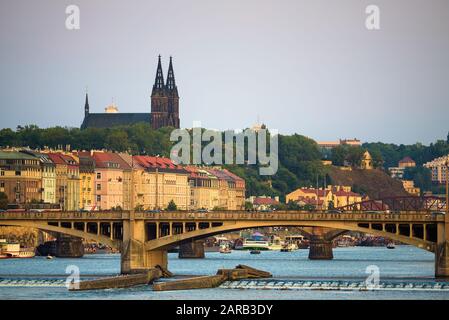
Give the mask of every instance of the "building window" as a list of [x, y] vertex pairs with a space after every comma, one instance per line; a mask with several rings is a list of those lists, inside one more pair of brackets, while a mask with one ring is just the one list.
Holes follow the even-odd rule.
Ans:
[[101, 179], [101, 173], [97, 173], [97, 179]]
[[101, 190], [101, 184], [97, 184], [96, 190], [99, 191]]
[[96, 200], [97, 198], [97, 202], [101, 202], [101, 195], [97, 195]]
[[15, 175], [17, 176], [21, 176], [21, 171], [15, 171]]

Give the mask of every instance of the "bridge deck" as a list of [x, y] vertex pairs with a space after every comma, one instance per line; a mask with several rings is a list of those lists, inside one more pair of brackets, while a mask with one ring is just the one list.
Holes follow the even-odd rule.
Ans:
[[192, 212], [161, 212], [157, 213], [137, 212], [132, 214], [128, 211], [118, 212], [104, 212], [100, 211], [92, 212], [53, 212], [4, 212], [0, 214], [0, 223], [6, 220], [49, 221], [112, 221], [117, 221], [129, 220], [131, 214], [135, 220], [145, 220], [150, 222], [165, 221], [187, 222], [200, 221], [280, 221], [323, 221], [356, 222], [377, 222], [432, 223], [444, 221], [444, 215], [440, 214], [433, 214], [426, 211], [391, 213], [384, 212], [380, 213], [369, 213], [361, 211], [357, 212], [334, 213], [302, 211], [253, 212], [240, 211], [206, 212], [208, 213]]

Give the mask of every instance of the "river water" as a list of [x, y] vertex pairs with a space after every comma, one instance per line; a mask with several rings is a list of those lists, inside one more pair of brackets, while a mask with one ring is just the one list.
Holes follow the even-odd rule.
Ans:
[[[120, 269], [120, 255], [87, 255], [79, 259], [56, 259], [48, 260], [42, 257], [36, 257], [32, 259], [12, 259], [0, 260], [0, 299], [161, 299], [216, 299], [226, 300], [251, 299], [407, 299], [449, 299], [449, 282], [434, 280], [434, 255], [418, 248], [404, 245], [390, 251], [384, 247], [354, 247], [334, 249], [334, 261], [308, 261], [308, 250], [299, 250], [287, 253], [275, 251], [262, 252], [258, 255], [252, 255], [247, 251], [234, 251], [230, 254], [208, 252], [205, 259], [178, 259], [177, 254], [169, 253], [169, 270], [178, 276], [197, 275], [214, 275], [219, 268], [232, 268], [239, 264], [244, 264], [273, 273], [273, 281], [291, 282], [308, 280], [312, 283], [323, 281], [364, 282], [373, 270], [378, 270], [380, 283], [397, 283], [413, 285], [421, 284], [421, 290], [407, 289], [372, 290], [367, 291], [355, 290], [307, 290], [303, 289], [287, 290], [235, 289], [225, 288], [203, 289], [184, 291], [153, 292], [151, 286], [140, 286], [132, 288], [76, 292], [69, 292], [64, 285], [67, 267], [79, 269], [81, 277], [85, 279], [118, 274]], [[437, 282], [447, 288], [446, 290], [432, 289]], [[423, 282], [429, 289], [422, 290]]]

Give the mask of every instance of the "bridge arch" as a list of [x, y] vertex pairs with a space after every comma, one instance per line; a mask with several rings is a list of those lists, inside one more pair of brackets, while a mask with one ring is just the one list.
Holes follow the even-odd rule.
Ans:
[[147, 251], [166, 249], [191, 240], [206, 238], [214, 235], [247, 229], [251, 229], [265, 227], [322, 227], [336, 230], [328, 241], [342, 234], [350, 231], [354, 231], [371, 234], [384, 237], [420, 248], [431, 252], [435, 252], [435, 243], [419, 238], [415, 238], [385, 231], [378, 230], [370, 228], [360, 227], [357, 223], [331, 222], [319, 222], [315, 221], [311, 222], [297, 221], [299, 222], [289, 221], [269, 221], [265, 222], [253, 221], [241, 221], [243, 222], [225, 223], [222, 226], [206, 228], [174, 235], [167, 236], [148, 241], [144, 244]]
[[93, 241], [104, 244], [116, 249], [121, 249], [121, 241], [111, 239], [107, 236], [90, 233], [79, 230], [72, 228], [67, 228], [56, 226], [50, 225], [46, 223], [26, 221], [17, 221], [9, 220], [7, 221], [1, 221], [0, 225], [5, 226], [27, 227], [32, 228], [38, 229], [43, 231], [60, 233]]

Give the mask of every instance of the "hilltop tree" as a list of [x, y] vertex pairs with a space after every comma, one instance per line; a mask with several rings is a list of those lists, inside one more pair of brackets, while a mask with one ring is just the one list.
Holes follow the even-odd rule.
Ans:
[[364, 151], [361, 147], [356, 146], [344, 145], [339, 145], [332, 150], [332, 154], [331, 159], [334, 165], [341, 166], [345, 165], [344, 164], [346, 160], [350, 165], [355, 167], [360, 166]]
[[172, 200], [171, 199], [168, 205], [166, 210], [171, 211], [177, 211], [178, 209], [176, 203]]

